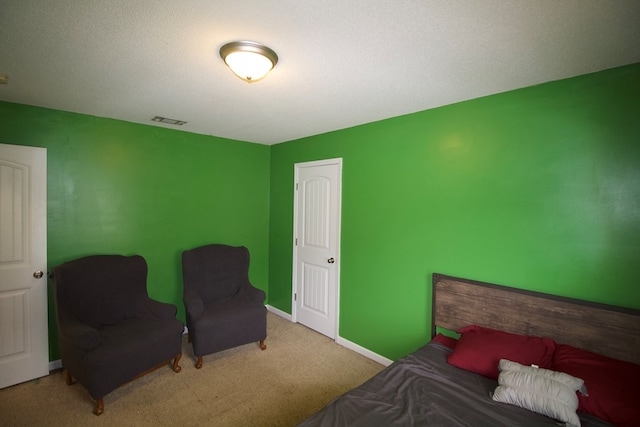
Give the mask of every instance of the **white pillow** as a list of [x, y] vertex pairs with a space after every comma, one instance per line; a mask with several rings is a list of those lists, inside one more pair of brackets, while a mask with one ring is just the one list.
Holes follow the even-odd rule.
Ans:
[[578, 398], [576, 394], [578, 390], [585, 391], [583, 380], [564, 373], [522, 365], [502, 358], [499, 363], [499, 369], [498, 386], [495, 390], [492, 397], [495, 401], [511, 404], [545, 415], [566, 423], [570, 426], [580, 427], [580, 420], [576, 412], [578, 405]]

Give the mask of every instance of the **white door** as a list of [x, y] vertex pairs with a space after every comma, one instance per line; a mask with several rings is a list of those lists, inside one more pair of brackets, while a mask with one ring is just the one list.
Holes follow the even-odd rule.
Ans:
[[340, 215], [342, 158], [295, 164], [294, 222], [293, 299], [292, 319], [334, 339], [337, 337], [339, 300], [340, 238]]
[[48, 375], [48, 349], [46, 251], [46, 149], [0, 144], [0, 388]]

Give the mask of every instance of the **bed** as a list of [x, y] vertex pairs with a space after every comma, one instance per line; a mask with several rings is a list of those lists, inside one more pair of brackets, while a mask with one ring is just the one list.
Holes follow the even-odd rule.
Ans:
[[[640, 425], [640, 392], [640, 311], [496, 285], [439, 274], [433, 274], [432, 340], [409, 355], [396, 361], [365, 383], [335, 399], [324, 408], [303, 421], [299, 426], [489, 426], [507, 425], [511, 426], [578, 425], [587, 426]], [[463, 332], [457, 341], [439, 334], [437, 328]], [[526, 379], [524, 383], [510, 384], [509, 378]], [[509, 398], [500, 400], [505, 389]], [[539, 384], [545, 392], [536, 391]], [[557, 393], [549, 397], [544, 393]]]

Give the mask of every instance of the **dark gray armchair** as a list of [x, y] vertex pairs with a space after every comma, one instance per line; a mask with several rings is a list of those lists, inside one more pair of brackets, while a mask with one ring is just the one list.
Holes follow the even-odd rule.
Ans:
[[54, 268], [52, 272], [54, 283], [61, 357], [67, 383], [72, 384], [75, 380], [84, 386], [96, 401], [94, 413], [99, 416], [104, 410], [104, 396], [124, 384], [144, 374], [171, 362], [174, 372], [180, 372], [179, 360], [182, 354], [182, 334], [185, 326], [176, 318], [176, 305], [160, 302], [149, 298], [147, 291], [147, 264], [142, 256], [94, 255], [67, 262]]
[[247, 247], [235, 247], [218, 244], [212, 244], [185, 251], [182, 255], [182, 262], [184, 289], [184, 301], [190, 342], [192, 342], [194, 353], [197, 358], [196, 368], [201, 368], [205, 355], [257, 341], [261, 349], [266, 349], [264, 342], [266, 338], [266, 309], [264, 305], [265, 292], [252, 286], [248, 276], [250, 257]]

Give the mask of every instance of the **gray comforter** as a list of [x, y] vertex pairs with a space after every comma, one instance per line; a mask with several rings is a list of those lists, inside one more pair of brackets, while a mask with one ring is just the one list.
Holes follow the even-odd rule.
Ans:
[[[329, 403], [325, 408], [306, 419], [299, 426], [323, 426], [327, 427], [348, 426], [474, 426], [557, 426], [562, 424], [555, 420], [512, 405], [495, 402], [491, 399], [491, 393], [497, 385], [496, 381], [449, 365], [445, 357], [452, 351], [439, 343], [431, 342], [409, 355], [397, 361], [365, 383]], [[583, 427], [609, 426], [603, 420], [578, 412]]]

